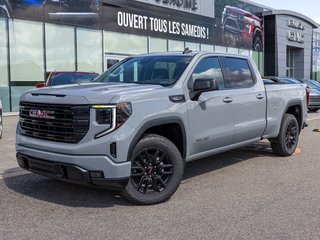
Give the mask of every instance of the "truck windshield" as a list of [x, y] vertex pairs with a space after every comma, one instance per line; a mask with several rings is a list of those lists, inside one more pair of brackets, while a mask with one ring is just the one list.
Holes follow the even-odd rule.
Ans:
[[169, 86], [175, 83], [180, 77], [190, 62], [193, 56], [144, 56], [138, 57], [128, 58], [119, 63], [115, 65], [95, 79], [94, 82], [117, 83], [125, 83], [148, 84], [155, 84], [165, 86]]

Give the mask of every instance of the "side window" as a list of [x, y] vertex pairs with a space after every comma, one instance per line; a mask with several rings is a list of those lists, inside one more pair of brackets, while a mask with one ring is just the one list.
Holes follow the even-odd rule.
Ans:
[[254, 85], [254, 81], [252, 75], [249, 65], [246, 59], [227, 57], [223, 57], [225, 58], [221, 58], [221, 62], [224, 73], [224, 76], [226, 88], [248, 88]]
[[198, 78], [209, 78], [216, 79], [218, 84], [219, 89], [225, 89], [224, 84], [222, 72], [219, 61], [217, 57], [209, 57], [211, 58], [206, 58], [200, 61], [194, 71], [192, 75], [192, 83]]

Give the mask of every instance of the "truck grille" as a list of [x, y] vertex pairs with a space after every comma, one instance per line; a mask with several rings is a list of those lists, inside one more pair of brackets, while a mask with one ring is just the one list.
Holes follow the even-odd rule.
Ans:
[[88, 131], [89, 127], [90, 113], [90, 107], [86, 105], [65, 105], [22, 102], [20, 104], [20, 124], [21, 134], [29, 137], [51, 141], [67, 143], [77, 143], [81, 141]]

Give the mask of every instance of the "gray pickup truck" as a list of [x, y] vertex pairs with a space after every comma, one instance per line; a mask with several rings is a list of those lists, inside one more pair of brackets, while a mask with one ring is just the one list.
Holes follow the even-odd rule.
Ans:
[[152, 54], [130, 57], [115, 65], [95, 79], [93, 83], [51, 87], [31, 90], [20, 97], [20, 121], [17, 128], [16, 145], [18, 163], [23, 168], [35, 173], [70, 182], [100, 187], [122, 189], [125, 197], [130, 201], [141, 204], [153, 204], [165, 201], [176, 191], [183, 177], [186, 162], [245, 146], [263, 139], [269, 139], [274, 153], [283, 156], [289, 156], [293, 154], [297, 146], [300, 131], [304, 128], [307, 112], [306, 103], [306, 86], [302, 84], [288, 85], [284, 84], [264, 85], [256, 66], [251, 58], [243, 56], [202, 52]]

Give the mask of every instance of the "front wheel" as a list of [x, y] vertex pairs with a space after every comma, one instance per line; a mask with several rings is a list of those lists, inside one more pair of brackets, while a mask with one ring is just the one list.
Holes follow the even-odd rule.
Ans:
[[132, 159], [131, 174], [129, 182], [124, 191], [123, 195], [131, 202], [146, 205], [161, 203], [171, 197], [177, 189], [183, 177], [185, 164], [177, 147], [169, 140], [163, 136], [152, 134], [148, 134], [139, 141], [133, 150]]
[[285, 114], [283, 118], [280, 130], [278, 137], [274, 139], [270, 139], [272, 149], [275, 154], [282, 156], [288, 156], [292, 155], [295, 151], [298, 144], [299, 135], [300, 131], [299, 126], [297, 119], [293, 115], [289, 114]]

